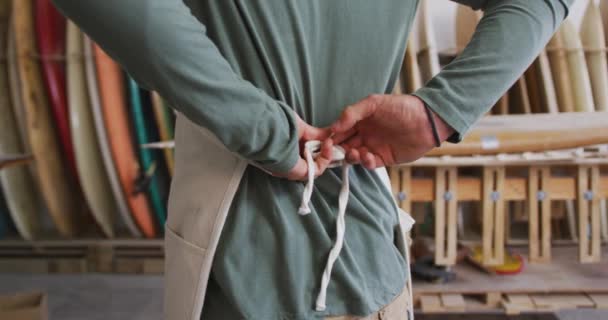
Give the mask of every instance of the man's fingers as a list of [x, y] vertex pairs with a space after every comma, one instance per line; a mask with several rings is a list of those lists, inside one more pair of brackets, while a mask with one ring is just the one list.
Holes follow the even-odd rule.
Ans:
[[347, 140], [342, 144], [343, 146], [348, 148], [349, 149], [358, 148], [362, 146], [363, 144], [363, 140], [361, 136], [359, 135], [357, 135]]
[[339, 133], [335, 133], [332, 137], [333, 140], [335, 144], [340, 145], [345, 141], [351, 138], [357, 134], [357, 130], [354, 128], [352, 128], [344, 132]]
[[360, 154], [358, 150], [356, 149], [352, 149], [347, 152], [346, 157], [347, 162], [351, 164], [359, 164], [360, 162]]
[[372, 115], [375, 111], [377, 106], [382, 98], [382, 95], [372, 95], [352, 105], [347, 107], [342, 113], [339, 119], [333, 124], [331, 128], [334, 133], [340, 133], [345, 132], [351, 129], [360, 121]]
[[376, 161], [375, 157], [371, 152], [370, 154], [369, 152], [365, 154], [362, 160], [363, 165], [368, 169], [372, 169], [376, 168]]
[[320, 153], [315, 160], [316, 166], [317, 166], [315, 174], [316, 178], [317, 177], [324, 173], [324, 172], [332, 161], [332, 154], [333, 142], [331, 139], [327, 139], [322, 144]]
[[318, 128], [305, 123], [303, 124], [304, 128], [303, 133], [301, 137], [300, 138], [306, 141], [314, 140], [318, 140], [322, 141], [328, 138], [332, 133], [331, 128]]

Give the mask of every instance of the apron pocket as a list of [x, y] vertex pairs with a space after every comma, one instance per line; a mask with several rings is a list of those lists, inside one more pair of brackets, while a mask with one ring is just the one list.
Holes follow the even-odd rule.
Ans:
[[205, 256], [206, 250], [188, 242], [168, 227], [165, 227], [165, 275], [164, 284], [165, 288], [164, 309], [165, 319], [178, 320], [191, 320], [195, 298], [201, 277], [200, 273]]

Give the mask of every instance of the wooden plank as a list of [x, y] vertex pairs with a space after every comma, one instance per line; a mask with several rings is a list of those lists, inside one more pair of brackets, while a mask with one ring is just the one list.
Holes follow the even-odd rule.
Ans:
[[529, 170], [528, 212], [529, 216], [529, 244], [530, 256], [529, 258], [531, 263], [546, 263], [550, 261], [551, 257], [551, 203], [546, 190], [548, 186], [547, 181], [550, 177], [551, 173], [549, 167], [531, 167]]
[[489, 307], [497, 307], [499, 306], [501, 301], [502, 301], [502, 294], [499, 292], [488, 292], [485, 296], [485, 305]]
[[443, 310], [441, 302], [439, 295], [424, 295], [420, 297], [420, 302], [421, 308], [423, 313], [435, 313], [443, 311]]
[[5, 259], [0, 259], [0, 272], [3, 273], [49, 273], [49, 268], [48, 259], [17, 258], [9, 258]]
[[589, 297], [594, 303], [595, 308], [600, 309], [608, 309], [608, 293], [604, 294], [596, 293], [592, 293], [588, 294]]
[[482, 206], [483, 222], [482, 239], [483, 261], [483, 265], [499, 265], [504, 263], [504, 185], [505, 171], [504, 167], [485, 167], [483, 173], [483, 191]]
[[[548, 114], [504, 115], [489, 116], [482, 118], [459, 144], [444, 143], [440, 148], [435, 148], [424, 156], [441, 156], [494, 155], [504, 153], [538, 152], [604, 144], [608, 143], [608, 119], [608, 111], [590, 113], [586, 112]], [[530, 139], [531, 135], [535, 139]]]
[[437, 168], [435, 174], [435, 195], [434, 199], [435, 207], [434, 205], [435, 215], [435, 263], [439, 265], [449, 265], [446, 246], [446, 204], [443, 198], [446, 191], [446, 185], [445, 168]]
[[[523, 293], [527, 294], [547, 292], [576, 293], [608, 293], [608, 263], [606, 259], [594, 264], [580, 264], [577, 258], [578, 250], [576, 246], [561, 246], [552, 248], [552, 262], [548, 264], [529, 264], [525, 266], [525, 271], [519, 274], [506, 277], [504, 276], [485, 274], [467, 264], [455, 264], [451, 270], [458, 274], [458, 278], [449, 283], [443, 284], [426, 283], [421, 281], [414, 280], [413, 288], [416, 295], [443, 293], [456, 293], [466, 295], [479, 294], [483, 295], [489, 292], [499, 292], [506, 294]], [[527, 247], [522, 247], [513, 248], [513, 252], [520, 254], [527, 260]], [[608, 254], [608, 247], [604, 247], [602, 254]]]
[[567, 309], [583, 307], [594, 307], [595, 303], [586, 295], [582, 293], [567, 293], [569, 294], [560, 293], [558, 294], [552, 293], [550, 294], [538, 294], [530, 295], [533, 301], [537, 308], [556, 310], [563, 309]]
[[457, 177], [458, 173], [456, 168], [452, 167], [448, 168], [444, 167], [437, 167], [435, 173], [435, 179], [436, 183], [435, 194], [435, 263], [439, 265], [452, 265], [456, 263], [457, 245], [457, 234], [456, 230], [457, 224]]
[[580, 166], [578, 169], [578, 198], [579, 224], [579, 259], [581, 263], [592, 263], [599, 262], [601, 258], [600, 252], [601, 248], [600, 227], [600, 199], [597, 194], [599, 185], [599, 166]]
[[505, 309], [507, 315], [514, 315], [522, 313], [520, 312], [535, 310], [535, 306], [532, 300], [529, 295], [525, 294], [506, 294], [507, 301], [503, 301], [503, 306]]
[[[577, 198], [577, 183], [575, 177], [550, 177], [547, 182], [547, 186], [546, 190], [550, 200], [573, 200]], [[411, 201], [416, 202], [431, 202], [435, 200], [434, 195], [435, 184], [432, 178], [422, 178], [416, 177], [411, 179], [410, 196]], [[481, 187], [482, 183], [480, 178], [462, 177], [458, 177], [458, 201], [477, 201], [481, 200]], [[504, 191], [504, 196], [505, 200], [527, 200], [527, 194], [528, 190], [526, 178], [516, 177], [507, 177], [505, 181]], [[598, 189], [598, 196], [602, 198], [608, 198], [608, 177], [605, 176], [600, 178]]]
[[534, 307], [534, 303], [528, 294], [507, 294], [506, 296], [509, 302], [520, 306], [527, 307]]
[[401, 209], [410, 215], [412, 213], [411, 196], [410, 194], [412, 189], [411, 187], [412, 175], [411, 171], [412, 171], [411, 167], [406, 168], [400, 168], [401, 174], [401, 183], [400, 185], [401, 189], [401, 193], [397, 196], [401, 198]]
[[456, 312], [464, 312], [465, 310], [465, 302], [463, 296], [459, 294], [441, 294], [440, 296], [443, 308], [447, 311]]

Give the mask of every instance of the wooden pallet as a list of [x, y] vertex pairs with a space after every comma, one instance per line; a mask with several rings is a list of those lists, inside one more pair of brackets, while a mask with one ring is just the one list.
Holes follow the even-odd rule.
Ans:
[[93, 240], [51, 240], [27, 242], [23, 241], [0, 241], [0, 272], [19, 273], [85, 273], [89, 272], [110, 273], [153, 274], [159, 274], [163, 272], [164, 264], [163, 258], [164, 252], [162, 240]]
[[[423, 158], [411, 164], [390, 168], [391, 179], [397, 202], [404, 211], [411, 212], [413, 202], [433, 203], [435, 214], [435, 264], [448, 266], [456, 263], [458, 203], [464, 201], [479, 201], [483, 209], [482, 244], [485, 265], [502, 265], [507, 231], [505, 225], [505, 202], [510, 201], [522, 201], [527, 202], [530, 233], [529, 242], [532, 262], [551, 262], [551, 201], [575, 200], [577, 204], [579, 234], [588, 234], [588, 237], [579, 237], [579, 251], [578, 258], [581, 263], [594, 263], [599, 261], [601, 256], [601, 201], [608, 198], [608, 177], [602, 171], [608, 164], [608, 153], [602, 149], [584, 150], [578, 149], [554, 152], [511, 154], [503, 154], [490, 156], [452, 157], [433, 157]], [[479, 168], [482, 173], [477, 176], [459, 174], [461, 168]], [[566, 170], [570, 174], [554, 174], [552, 169]], [[413, 175], [413, 170], [424, 169], [425, 175]], [[513, 170], [518, 174], [508, 174]]]
[[[415, 281], [413, 285], [416, 308], [424, 313], [503, 312], [509, 314], [517, 314], [523, 312], [544, 312], [562, 309], [583, 308], [608, 309], [608, 261], [604, 260], [596, 264], [581, 264], [571, 258], [578, 251], [573, 247], [554, 248], [552, 264], [537, 264], [527, 265], [521, 274], [510, 276], [488, 275], [466, 264], [460, 264], [452, 267], [458, 278], [447, 284], [432, 284]], [[525, 249], [520, 249], [525, 257], [529, 256]], [[606, 255], [608, 250], [604, 249]]]

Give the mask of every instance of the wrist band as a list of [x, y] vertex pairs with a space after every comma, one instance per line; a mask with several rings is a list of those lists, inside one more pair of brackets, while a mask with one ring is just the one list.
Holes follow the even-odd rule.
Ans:
[[436, 125], [433, 115], [433, 111], [430, 108], [426, 102], [424, 102], [425, 109], [431, 126], [433, 135], [435, 140], [435, 144], [437, 148], [441, 146], [441, 141]]

